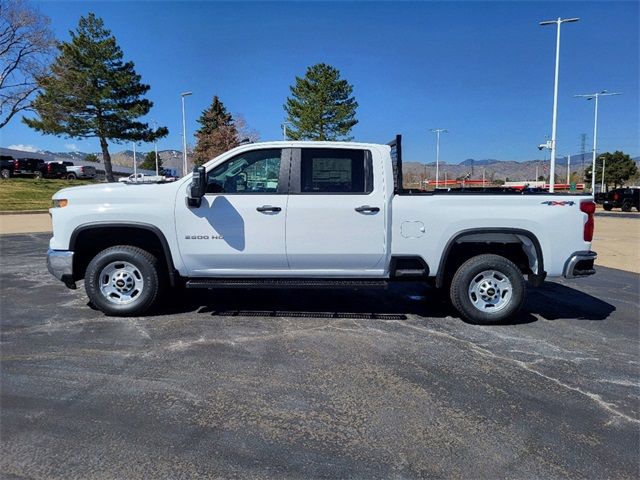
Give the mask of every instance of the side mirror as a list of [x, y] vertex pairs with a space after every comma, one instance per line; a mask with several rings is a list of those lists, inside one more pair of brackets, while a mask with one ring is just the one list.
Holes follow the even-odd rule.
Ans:
[[199, 166], [201, 167], [194, 167], [192, 181], [189, 187], [189, 193], [187, 199], [187, 204], [189, 207], [196, 208], [200, 207], [202, 198], [205, 195], [207, 182], [205, 167]]

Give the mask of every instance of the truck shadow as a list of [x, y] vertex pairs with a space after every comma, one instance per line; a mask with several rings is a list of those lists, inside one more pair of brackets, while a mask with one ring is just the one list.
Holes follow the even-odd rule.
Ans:
[[[419, 283], [398, 283], [390, 285], [388, 289], [345, 289], [323, 290], [290, 289], [286, 290], [258, 289], [233, 289], [185, 290], [177, 302], [174, 298], [171, 304], [163, 306], [157, 314], [162, 315], [192, 312], [217, 316], [304, 317], [327, 318], [386, 319], [402, 320], [411, 315], [427, 318], [460, 317], [448, 301], [443, 292]], [[565, 319], [584, 320], [606, 320], [616, 307], [582, 291], [554, 282], [548, 282], [539, 288], [528, 287], [526, 303], [519, 315], [504, 324], [509, 325], [531, 323], [540, 319], [551, 320]]]

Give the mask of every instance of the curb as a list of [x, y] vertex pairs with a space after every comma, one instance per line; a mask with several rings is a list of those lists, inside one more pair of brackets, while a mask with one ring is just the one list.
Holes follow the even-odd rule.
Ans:
[[25, 211], [0, 211], [0, 215], [15, 215], [34, 214], [42, 214], [49, 213], [49, 210], [29, 210]]

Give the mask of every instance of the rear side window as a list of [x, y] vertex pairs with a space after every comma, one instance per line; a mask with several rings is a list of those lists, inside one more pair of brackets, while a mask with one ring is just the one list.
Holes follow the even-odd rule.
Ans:
[[362, 150], [340, 149], [301, 149], [301, 167], [300, 171], [301, 181], [301, 193], [359, 193], [363, 194], [370, 193], [373, 189], [372, 183], [371, 158], [369, 152]]

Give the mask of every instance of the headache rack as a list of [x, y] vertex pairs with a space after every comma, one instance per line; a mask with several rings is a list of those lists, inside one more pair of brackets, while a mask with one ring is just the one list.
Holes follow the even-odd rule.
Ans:
[[402, 156], [402, 150], [401, 145], [402, 135], [398, 134], [393, 141], [389, 142], [388, 144], [391, 148], [391, 158], [393, 170], [394, 184], [394, 194], [403, 194], [403, 189]]

